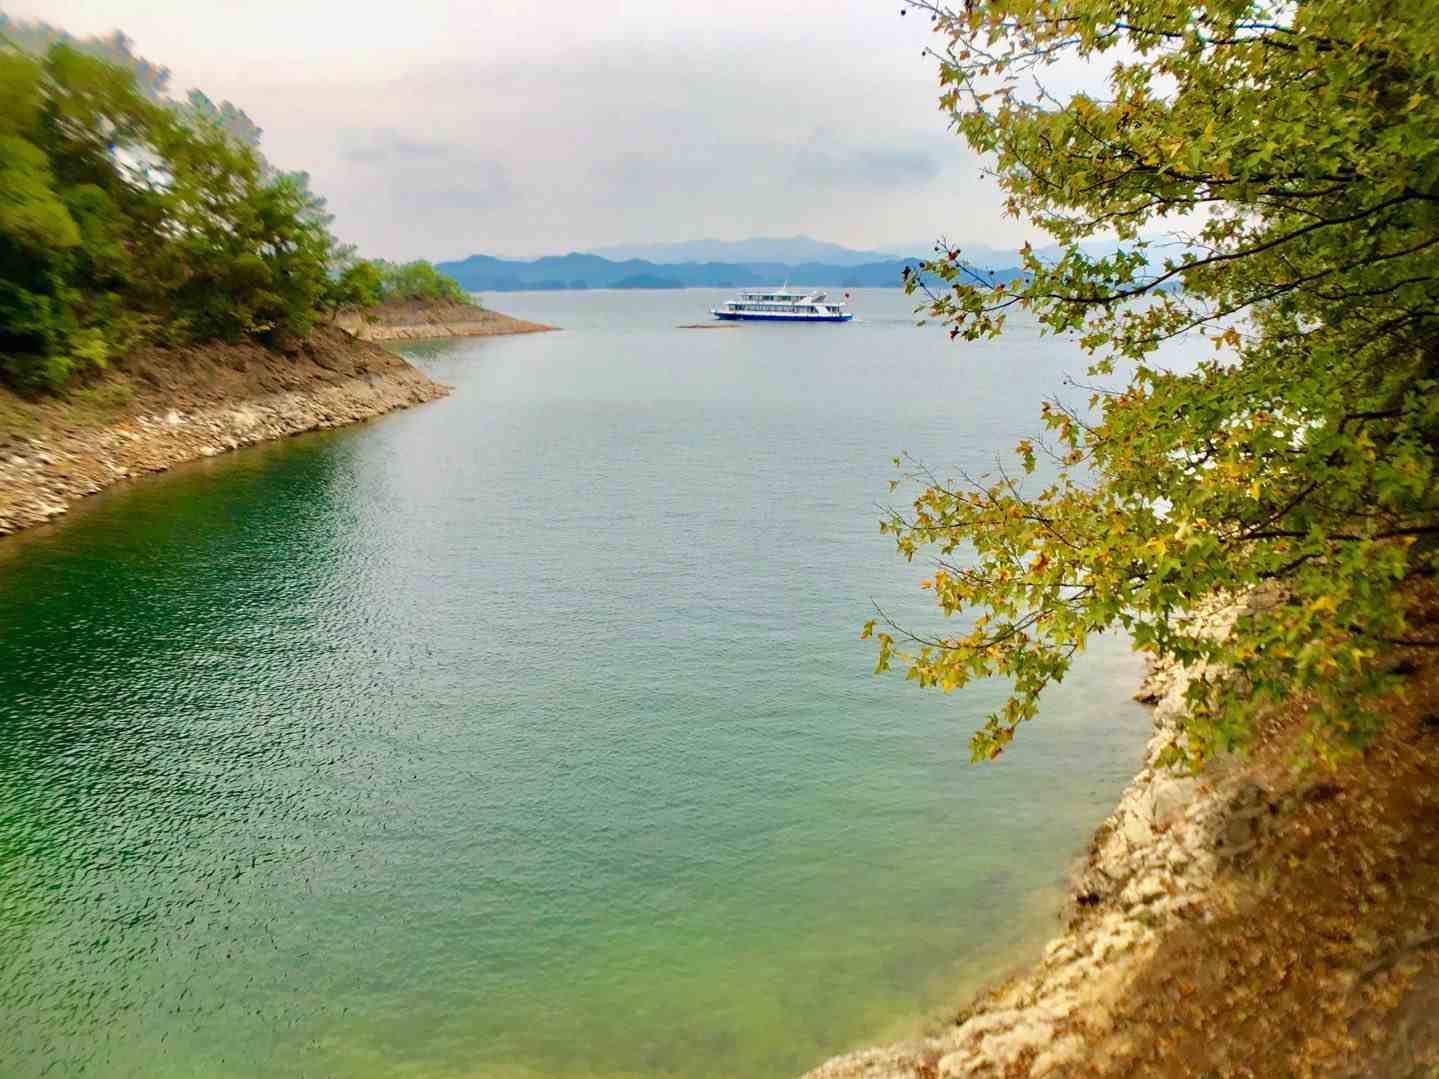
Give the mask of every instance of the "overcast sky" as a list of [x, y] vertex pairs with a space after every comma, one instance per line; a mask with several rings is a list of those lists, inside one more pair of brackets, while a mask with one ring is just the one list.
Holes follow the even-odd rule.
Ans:
[[1033, 233], [1002, 214], [998, 191], [938, 112], [934, 62], [920, 56], [931, 35], [919, 14], [900, 15], [900, 0], [723, 0], [562, 0], [546, 4], [444, 0], [0, 0], [10, 16], [40, 18], [81, 35], [124, 29], [144, 57], [172, 68], [175, 94], [194, 86], [245, 109], [265, 131], [263, 150], [281, 168], [308, 170], [336, 216], [335, 231], [370, 256], [448, 259], [476, 252], [522, 256], [582, 250], [606, 244], [804, 233], [854, 247], [884, 250], [940, 235], [977, 244], [1016, 246]]

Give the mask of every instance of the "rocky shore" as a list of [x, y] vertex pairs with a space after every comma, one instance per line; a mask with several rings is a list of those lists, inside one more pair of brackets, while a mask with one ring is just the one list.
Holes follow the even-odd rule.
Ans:
[[[809, 1073], [808, 1079], [887, 1079], [1083, 1075], [1439, 1075], [1439, 844], [1434, 833], [1439, 814], [1439, 665], [1404, 658], [1399, 667], [1410, 679], [1390, 735], [1343, 774], [1294, 766], [1304, 709], [1297, 705], [1274, 719], [1264, 747], [1245, 758], [1218, 759], [1196, 776], [1158, 766], [1159, 754], [1181, 733], [1187, 686], [1202, 670], [1155, 666], [1138, 698], [1156, 704], [1144, 763], [1075, 871], [1069, 922], [1034, 967], [974, 1002], [948, 1026], [916, 1041], [841, 1055]], [[1194, 616], [1204, 634], [1225, 635], [1244, 608], [1279, 601], [1258, 593]], [[1394, 1052], [1393, 1028], [1405, 1023], [1401, 1067], [1375, 1067], [1379, 1055]]]
[[400, 302], [381, 305], [364, 312], [352, 311], [342, 313], [337, 319], [337, 325], [360, 339], [374, 341], [417, 340], [455, 337], [493, 336], [552, 331], [555, 327], [513, 318], [477, 305], [452, 302]]
[[535, 333], [555, 328], [506, 316], [477, 305], [454, 302], [406, 302], [381, 305], [362, 314], [347, 311], [303, 341], [275, 351], [252, 344], [214, 344], [178, 349], [150, 349], [128, 358], [104, 380], [57, 399], [26, 401], [0, 388], [0, 536], [55, 519], [77, 501], [115, 483], [255, 443], [352, 423], [437, 398], [449, 391], [376, 342]]
[[132, 358], [103, 383], [63, 399], [30, 403], [6, 394], [0, 406], [0, 536], [55, 519], [81, 499], [121, 481], [271, 439], [348, 424], [444, 396], [449, 390], [386, 350], [328, 328], [285, 354], [250, 345], [214, 345], [181, 350], [151, 350]]

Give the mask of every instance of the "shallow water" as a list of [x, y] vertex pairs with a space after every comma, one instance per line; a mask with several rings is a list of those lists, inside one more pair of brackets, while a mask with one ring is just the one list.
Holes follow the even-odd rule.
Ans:
[[945, 698], [872, 673], [873, 649], [856, 638], [874, 599], [922, 626], [924, 567], [903, 565], [875, 526], [895, 451], [978, 472], [1037, 426], [1038, 398], [1085, 365], [1074, 348], [1021, 327], [1001, 345], [953, 346], [938, 328], [917, 329], [899, 292], [858, 291], [852, 325], [681, 330], [723, 295], [693, 292], [497, 295], [502, 311], [566, 327], [560, 334], [429, 343], [406, 352], [455, 391], [451, 398], [356, 427], [244, 451], [92, 498], [65, 522], [0, 543], [0, 1075], [150, 1076], [784, 1075], [894, 1030], [1018, 955], [1049, 923], [1065, 867], [1134, 770], [1148, 718], [1129, 698], [1141, 667], [1117, 639], [1094, 647], [1001, 764], [969, 766], [965, 740], [1001, 693], [987, 685]]

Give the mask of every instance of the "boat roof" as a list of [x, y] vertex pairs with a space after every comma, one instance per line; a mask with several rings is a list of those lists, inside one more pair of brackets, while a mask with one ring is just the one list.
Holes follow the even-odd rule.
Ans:
[[824, 299], [826, 294], [821, 291], [800, 291], [792, 290], [785, 286], [778, 288], [747, 288], [739, 290], [741, 296], [751, 296], [790, 297], [798, 299]]

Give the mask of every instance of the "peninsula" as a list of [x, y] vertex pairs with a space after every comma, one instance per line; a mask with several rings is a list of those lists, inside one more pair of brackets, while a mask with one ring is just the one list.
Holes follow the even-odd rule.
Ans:
[[378, 342], [543, 332], [553, 327], [511, 318], [472, 303], [450, 300], [398, 300], [367, 311], [347, 310], [301, 339], [276, 348], [257, 342], [208, 342], [172, 348], [148, 347], [118, 358], [106, 371], [61, 395], [24, 396], [0, 384], [0, 536], [55, 519], [81, 499], [119, 482], [264, 441], [353, 423], [444, 396], [448, 389]]
[[366, 309], [349, 309], [337, 316], [336, 324], [359, 339], [367, 341], [397, 341], [460, 337], [481, 337], [551, 331], [556, 327], [513, 318], [466, 300], [445, 299], [441, 300], [394, 300]]
[[0, 80], [7, 88], [0, 110], [7, 201], [0, 213], [0, 535], [52, 519], [77, 500], [123, 479], [271, 438], [348, 423], [441, 396], [446, 390], [375, 341], [533, 332], [549, 328], [487, 311], [454, 281], [423, 260], [404, 263], [359, 258], [330, 232], [331, 216], [303, 173], [282, 173], [259, 151], [260, 129], [240, 110], [193, 90], [182, 103], [167, 94], [169, 72], [133, 55], [124, 36], [79, 40], [46, 25], [0, 19]]

